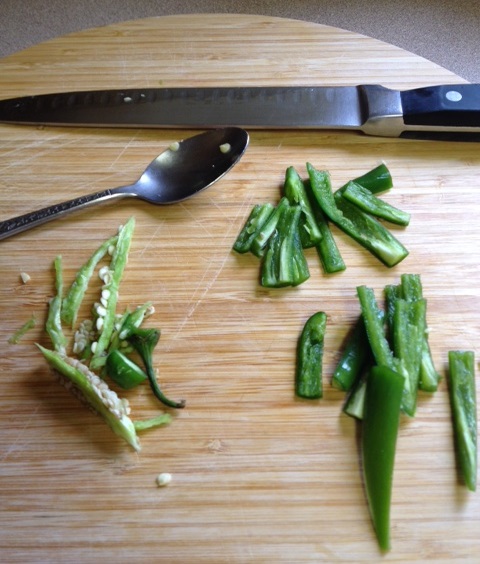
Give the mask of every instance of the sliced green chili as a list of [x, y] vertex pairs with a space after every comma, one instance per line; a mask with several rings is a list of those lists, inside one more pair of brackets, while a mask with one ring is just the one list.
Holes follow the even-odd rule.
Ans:
[[475, 369], [474, 351], [463, 351], [457, 350], [448, 352], [449, 372], [449, 392], [452, 411], [453, 428], [458, 462], [462, 477], [468, 489], [472, 491], [476, 491], [477, 467], [477, 427]]
[[242, 254], [250, 251], [252, 243], [259, 233], [262, 227], [273, 212], [274, 208], [270, 203], [258, 204], [254, 206], [251, 212], [237, 238], [232, 248], [237, 252]]
[[309, 279], [310, 273], [307, 261], [302, 247], [298, 230], [295, 230], [293, 234], [293, 239], [292, 243], [293, 249], [292, 278], [292, 286], [297, 286]]
[[342, 196], [365, 212], [395, 224], [403, 226], [407, 226], [410, 221], [410, 214], [391, 205], [373, 194], [366, 188], [352, 181], [347, 184], [346, 188]]
[[[354, 326], [352, 331], [347, 337], [341, 356], [334, 370], [331, 382], [333, 387], [345, 391], [349, 391], [362, 372], [367, 362], [371, 360], [372, 353], [366, 331], [364, 321], [362, 316], [360, 316]], [[379, 312], [379, 313], [383, 319], [383, 312]]]
[[373, 524], [380, 548], [385, 551], [390, 548], [390, 511], [396, 446], [400, 417], [400, 409], [403, 393], [404, 378], [387, 367], [383, 366], [374, 366], [370, 372], [366, 381], [365, 402], [363, 418], [361, 444], [366, 493]]
[[122, 316], [119, 321], [116, 322], [114, 331], [112, 335], [108, 350], [109, 353], [114, 350], [118, 349], [123, 341], [126, 341], [133, 330], [140, 327], [148, 312], [152, 307], [152, 302], [146, 302], [146, 303], [138, 307], [134, 310], [125, 312]]
[[341, 229], [380, 260], [387, 266], [392, 267], [404, 259], [408, 254], [407, 249], [379, 222], [374, 218], [346, 200], [342, 195], [333, 194], [329, 175], [327, 171], [318, 171], [308, 162], [307, 169], [309, 174], [312, 190], [320, 206], [329, 219]]
[[317, 312], [310, 317], [305, 324], [298, 343], [296, 368], [295, 389], [296, 394], [301, 397], [311, 399], [321, 398], [323, 396], [322, 373], [324, 341], [327, 319], [325, 312]]
[[161, 415], [151, 418], [144, 420], [133, 420], [134, 427], [137, 432], [143, 431], [148, 429], [169, 424], [173, 418], [168, 414], [161, 414]]
[[324, 271], [326, 274], [331, 274], [346, 270], [346, 266], [332, 233], [327, 220], [324, 215], [321, 221], [318, 214], [317, 217], [317, 221], [322, 237], [321, 241], [315, 245], [318, 254]]
[[298, 230], [301, 208], [297, 206], [290, 206], [287, 199], [287, 206], [283, 209], [275, 229], [268, 243], [267, 249], [262, 262], [260, 282], [263, 287], [276, 288], [287, 286], [296, 286], [308, 279], [310, 275], [307, 262], [303, 252]]
[[26, 321], [23, 325], [14, 332], [8, 340], [8, 344], [18, 344], [24, 335], [29, 331], [35, 327], [36, 323], [36, 317], [32, 314], [31, 318]]
[[[435, 367], [428, 339], [428, 328], [425, 312], [425, 318], [423, 321], [423, 330], [424, 330], [419, 380], [419, 388], [427, 392], [433, 392], [437, 390], [440, 379], [440, 375]], [[401, 294], [409, 301], [423, 300], [423, 289], [420, 275], [416, 274], [401, 274]]]
[[[376, 194], [387, 191], [393, 187], [393, 182], [391, 174], [387, 166], [383, 162], [363, 175], [362, 175], [353, 179], [354, 182], [369, 190], [372, 194]], [[335, 192], [336, 195], [341, 195], [348, 185], [348, 183]]]
[[408, 301], [404, 299], [397, 299], [395, 303], [395, 309], [393, 321], [393, 333], [394, 353], [404, 370], [403, 371], [406, 377], [402, 402], [402, 410], [410, 416], [414, 416], [416, 409], [417, 397], [425, 329], [424, 325], [426, 306], [426, 300]]
[[386, 325], [387, 337], [391, 347], [393, 348], [393, 325], [394, 321], [395, 309], [396, 300], [403, 297], [402, 289], [400, 284], [389, 284], [384, 287], [384, 293], [386, 305]]
[[313, 193], [309, 179], [305, 184], [305, 189], [310, 201], [316, 223], [321, 234], [321, 240], [315, 246], [323, 268], [325, 273], [330, 274], [340, 272], [346, 269], [346, 266], [331, 230], [327, 216], [325, 215]]
[[259, 231], [256, 235], [251, 244], [250, 249], [253, 254], [258, 257], [262, 257], [264, 253], [270, 238], [273, 234], [284, 210], [289, 207], [289, 202], [287, 197], [283, 197], [268, 218], [262, 225]]
[[63, 289], [62, 256], [57, 256], [54, 261], [55, 279], [56, 295], [49, 301], [48, 313], [46, 323], [46, 329], [55, 350], [64, 354], [67, 343], [67, 339], [63, 332], [61, 320], [61, 312]]
[[103, 243], [93, 254], [83, 266], [79, 269], [69, 290], [62, 303], [61, 318], [63, 323], [72, 326], [75, 324], [80, 306], [82, 302], [90, 280], [97, 265], [110, 249], [114, 248], [119, 237], [114, 236]]
[[117, 349], [109, 353], [106, 360], [106, 372], [111, 379], [123, 389], [130, 389], [135, 387], [144, 382], [147, 378], [147, 376], [143, 370], [133, 361]]
[[47, 361], [55, 370], [72, 382], [75, 387], [96, 412], [100, 414], [115, 433], [128, 442], [136, 451], [140, 451], [140, 444], [137, 437], [134, 424], [129, 417], [126, 401], [119, 398], [113, 390], [109, 389], [106, 383], [79, 361], [56, 351], [51, 351], [41, 346], [37, 345]]
[[351, 387], [350, 392], [344, 405], [342, 411], [346, 414], [359, 420], [363, 420], [366, 388], [366, 382], [368, 374], [368, 370], [363, 371], [365, 372], [360, 373], [356, 380]]
[[101, 331], [94, 350], [90, 365], [93, 369], [98, 368], [104, 365], [106, 358], [105, 354], [115, 327], [116, 309], [118, 298], [118, 291], [120, 283], [128, 258], [128, 254], [135, 225], [133, 216], [120, 230], [110, 266], [110, 271], [108, 275], [108, 279], [102, 289], [108, 291], [107, 305], [97, 309], [97, 312], [102, 312], [103, 323]]
[[152, 390], [155, 396], [166, 406], [174, 408], [181, 408], [185, 407], [185, 400], [173, 401], [167, 398], [161, 390], [158, 384], [153, 365], [153, 351], [159, 340], [160, 336], [160, 331], [153, 329], [133, 329], [129, 335], [128, 340], [139, 354], [143, 361], [148, 379]]
[[322, 234], [317, 223], [309, 196], [302, 180], [295, 168], [291, 166], [286, 171], [284, 186], [284, 193], [291, 205], [300, 205], [302, 212], [301, 219], [299, 225], [300, 238], [303, 248], [313, 247], [322, 240]]
[[388, 366], [394, 370], [396, 367], [396, 361], [385, 334], [385, 329], [382, 312], [379, 307], [372, 288], [360, 285], [357, 289], [357, 293], [360, 303], [363, 318], [367, 335], [373, 355], [377, 364], [383, 366]]

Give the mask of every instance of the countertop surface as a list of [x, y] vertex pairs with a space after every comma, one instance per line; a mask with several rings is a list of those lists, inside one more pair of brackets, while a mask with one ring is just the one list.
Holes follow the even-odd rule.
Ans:
[[69, 33], [89, 28], [140, 18], [191, 13], [231, 13], [256, 14], [298, 19], [341, 28], [382, 40], [433, 61], [470, 82], [480, 82], [479, 52], [480, 0], [405, 0], [401, 2], [389, 0], [275, 0], [240, 0], [236, 1], [194, 0], [179, 3], [175, 0], [123, 0], [78, 0], [67, 5], [63, 0], [1, 0], [2, 15], [0, 22], [0, 58], [40, 42]]

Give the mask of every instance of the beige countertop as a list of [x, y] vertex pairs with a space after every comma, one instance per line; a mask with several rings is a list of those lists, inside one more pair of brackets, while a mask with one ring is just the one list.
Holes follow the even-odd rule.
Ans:
[[388, 42], [435, 62], [470, 82], [480, 82], [480, 68], [478, 64], [478, 30], [480, 26], [480, 0], [405, 0], [401, 2], [388, 0], [287, 0], [240, 0], [236, 1], [200, 0], [191, 0], [187, 3], [174, 0], [148, 0], [140, 2], [136, 0], [78, 0], [72, 4], [60, 0], [1, 0], [2, 16], [0, 20], [0, 57], [6, 56], [37, 43], [75, 31], [135, 19], [185, 13], [232, 13], [257, 14], [298, 19], [342, 28]]

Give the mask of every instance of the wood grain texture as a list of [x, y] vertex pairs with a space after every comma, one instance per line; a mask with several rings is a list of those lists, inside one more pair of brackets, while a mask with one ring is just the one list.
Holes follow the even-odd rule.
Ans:
[[[255, 131], [243, 161], [216, 185], [187, 202], [166, 208], [126, 201], [80, 213], [1, 242], [0, 323], [2, 392], [0, 396], [1, 462], [0, 548], [4, 562], [93, 562], [103, 558], [120, 562], [210, 563], [237, 562], [475, 562], [480, 558], [480, 499], [457, 482], [446, 378], [434, 396], [422, 395], [415, 420], [403, 419], [398, 444], [392, 511], [392, 551], [385, 557], [378, 553], [362, 486], [355, 423], [341, 414], [343, 395], [329, 387], [329, 380], [343, 340], [359, 310], [354, 287], [366, 283], [378, 291], [405, 272], [421, 272], [428, 304], [431, 346], [436, 363], [444, 375], [448, 349], [477, 349], [479, 336], [480, 160], [478, 145], [380, 139], [340, 132]], [[419, 57], [364, 36], [310, 23], [256, 16], [201, 15], [147, 19], [81, 32], [36, 46], [0, 61], [1, 97], [64, 90], [145, 86], [380, 83], [401, 88], [461, 81], [458, 77]], [[64, 259], [66, 284], [93, 250], [133, 214], [138, 222], [120, 297], [122, 307], [154, 300], [157, 312], [150, 322], [163, 330], [155, 359], [164, 389], [171, 397], [186, 397], [187, 406], [168, 427], [142, 434], [142, 451], [136, 455], [99, 420], [58, 385], [33, 345], [47, 342], [42, 332], [47, 302], [53, 291], [52, 260], [60, 253]], [[411, 226], [395, 231], [411, 252], [405, 261], [390, 271], [335, 230], [348, 269], [340, 275], [324, 276], [314, 253], [308, 253], [312, 277], [300, 288], [270, 291], [258, 287], [258, 260], [230, 252], [236, 236], [254, 202], [277, 201], [286, 166], [295, 165], [303, 176], [307, 160], [330, 171], [336, 187], [385, 160], [393, 174], [395, 188], [384, 198], [412, 213]], [[189, 132], [0, 126], [0, 219], [94, 191], [131, 182], [160, 151]], [[318, 402], [299, 401], [292, 396], [296, 340], [305, 320], [318, 309], [329, 314], [324, 366], [325, 398]], [[158, 407], [146, 387], [128, 393], [135, 419], [157, 414]], [[17, 346], [7, 344], [7, 338], [34, 312], [39, 324]], [[155, 486], [155, 475], [165, 471], [173, 474], [173, 482], [163, 490]], [[28, 272], [32, 281], [22, 285], [19, 273]]]

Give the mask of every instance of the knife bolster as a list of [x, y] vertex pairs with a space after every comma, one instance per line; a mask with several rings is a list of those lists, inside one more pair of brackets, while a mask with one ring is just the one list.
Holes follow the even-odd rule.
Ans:
[[377, 85], [362, 85], [358, 87], [362, 107], [364, 110], [364, 120], [361, 128], [364, 134], [387, 137], [398, 137], [404, 129], [404, 125], [402, 107], [402, 102], [400, 92]]

